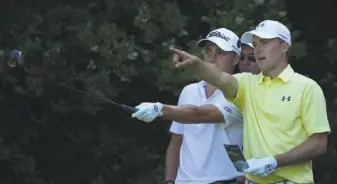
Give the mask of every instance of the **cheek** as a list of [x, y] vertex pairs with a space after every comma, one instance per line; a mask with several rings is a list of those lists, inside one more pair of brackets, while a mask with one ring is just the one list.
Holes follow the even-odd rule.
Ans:
[[221, 56], [220, 58], [219, 56], [218, 63], [219, 65], [224, 67], [229, 66], [233, 63], [231, 62], [232, 60], [231, 56]]
[[208, 57], [205, 53], [204, 55], [204, 61], [207, 61], [208, 59]]
[[251, 66], [255, 68], [258, 68], [258, 64], [255, 62], [250, 64], [252, 65]]
[[279, 48], [277, 47], [273, 47], [269, 49], [268, 52], [265, 53], [268, 54], [268, 57], [274, 57], [278, 55], [279, 53]]

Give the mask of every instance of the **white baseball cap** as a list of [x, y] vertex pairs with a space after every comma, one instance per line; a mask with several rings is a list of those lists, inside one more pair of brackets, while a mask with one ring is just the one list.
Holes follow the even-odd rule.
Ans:
[[210, 41], [217, 45], [220, 48], [225, 51], [233, 51], [237, 53], [239, 56], [241, 53], [241, 43], [239, 37], [233, 32], [225, 28], [220, 28], [210, 32], [205, 39], [201, 39], [197, 44], [197, 46], [204, 46], [204, 45], [206, 41]]
[[251, 43], [253, 38], [253, 35], [255, 35], [259, 37], [264, 39], [268, 39], [279, 38], [289, 44], [290, 47], [291, 45], [291, 35], [289, 30], [286, 26], [281, 23], [277, 21], [271, 20], [267, 20], [263, 21], [256, 26], [255, 30], [250, 31], [246, 32], [242, 35], [241, 40], [244, 43]]
[[242, 37], [241, 35], [241, 40], [240, 38], [242, 46], [244, 44], [250, 46], [252, 48], [254, 48], [251, 41], [249, 43], [247, 39], [246, 40], [242, 40], [243, 35]]

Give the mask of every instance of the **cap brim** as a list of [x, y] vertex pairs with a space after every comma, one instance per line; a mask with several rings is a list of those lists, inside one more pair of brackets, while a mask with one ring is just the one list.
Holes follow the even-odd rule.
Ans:
[[261, 38], [266, 39], [270, 39], [277, 38], [277, 36], [261, 32], [262, 31], [253, 30], [248, 32], [247, 32], [243, 34], [241, 38], [241, 42], [246, 44], [251, 43], [252, 43], [253, 39], [253, 37], [254, 35]]
[[210, 37], [212, 38], [203, 39], [199, 40], [196, 45], [199, 47], [204, 47], [207, 42], [207, 41], [211, 42], [215, 44], [224, 51], [231, 52], [229, 51], [233, 51], [237, 53], [234, 49], [230, 47], [223, 43], [224, 42], [223, 39], [215, 37]]
[[254, 48], [252, 44], [253, 43], [242, 43], [243, 45], [247, 45], [251, 47], [252, 48]]
[[198, 41], [196, 45], [198, 46], [196, 47], [204, 47], [207, 41], [211, 41], [208, 39], [202, 39]]

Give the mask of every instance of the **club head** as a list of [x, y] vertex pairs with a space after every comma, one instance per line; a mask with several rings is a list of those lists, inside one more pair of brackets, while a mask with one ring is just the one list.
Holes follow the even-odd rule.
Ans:
[[23, 55], [21, 51], [17, 50], [12, 50], [5, 56], [4, 60], [8, 67], [11, 68], [15, 68], [24, 67], [23, 59]]

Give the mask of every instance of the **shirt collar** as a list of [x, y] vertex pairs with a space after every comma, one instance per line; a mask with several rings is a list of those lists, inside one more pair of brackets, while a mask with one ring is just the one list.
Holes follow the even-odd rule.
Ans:
[[198, 85], [202, 87], [206, 87], [207, 86], [207, 82], [203, 80], [199, 82]]
[[[283, 82], [288, 83], [290, 79], [295, 72], [294, 71], [290, 65], [289, 63], [288, 66], [276, 77], [282, 80]], [[265, 77], [262, 73], [261, 71], [258, 76], [259, 76], [258, 79], [258, 84], [262, 84], [262, 81], [263, 83]]]

